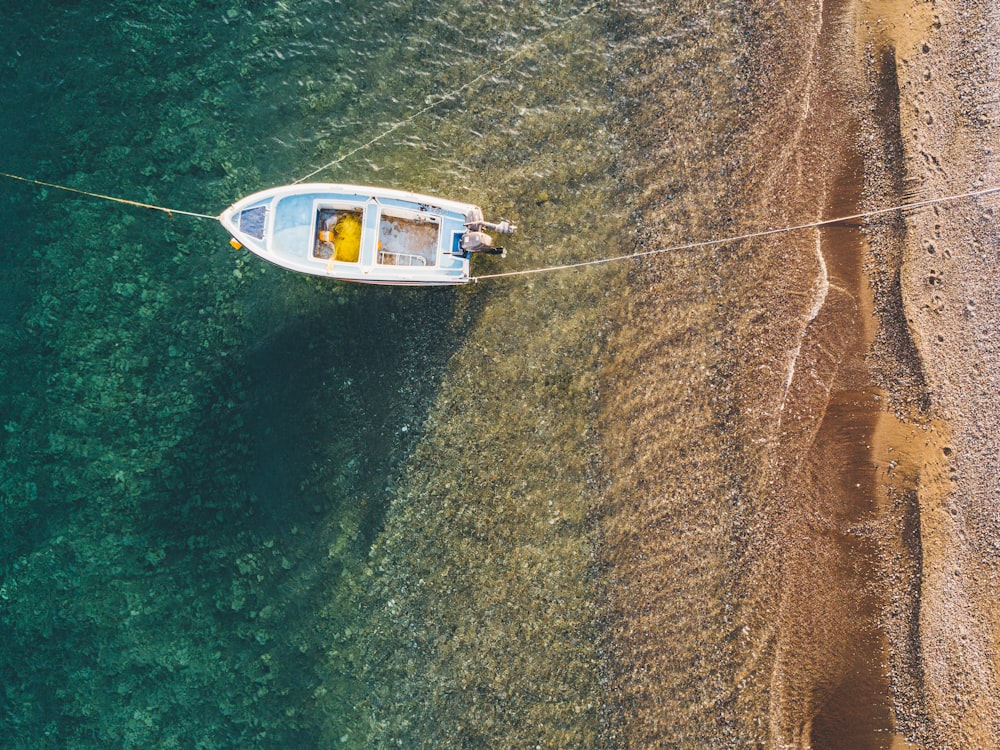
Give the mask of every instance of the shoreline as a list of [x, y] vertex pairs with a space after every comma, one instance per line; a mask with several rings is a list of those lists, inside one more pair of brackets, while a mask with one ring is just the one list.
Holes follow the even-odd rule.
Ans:
[[[629, 299], [606, 359], [603, 416], [609, 481], [601, 539], [608, 572], [606, 665], [621, 716], [607, 736], [640, 744], [718, 742], [786, 747], [881, 747], [888, 731], [896, 748], [993, 746], [999, 742], [996, 650], [1000, 621], [994, 614], [1000, 586], [991, 540], [1000, 536], [989, 510], [997, 504], [999, 414], [987, 395], [997, 391], [1000, 364], [993, 200], [989, 198], [816, 232], [816, 237], [760, 241], [633, 269]], [[674, 150], [703, 157], [705, 172], [729, 173], [733, 184], [729, 227], [777, 226], [995, 185], [984, 165], [997, 146], [989, 93], [1000, 68], [987, 40], [997, 22], [977, 0], [957, 6], [915, 2], [845, 2], [819, 8], [751, 6], [748, 112], [731, 122], [734, 143], [706, 153], [695, 140]], [[692, 178], [688, 185], [639, 165], [637, 181], [648, 243], [682, 225], [699, 232], [721, 223], [696, 219], [722, 200]], [[644, 112], [628, 114], [638, 153], [662, 121], [649, 74], [625, 90], [645, 87]]]
[[[854, 538], [872, 537], [876, 562], [859, 585], [882, 603], [869, 622], [885, 643], [883, 667], [898, 746], [954, 748], [997, 745], [998, 711], [995, 644], [999, 630], [988, 614], [997, 602], [995, 566], [984, 553], [997, 530], [986, 509], [996, 504], [996, 442], [982, 437], [996, 433], [997, 410], [985, 397], [983, 374], [997, 371], [996, 325], [972, 332], [969, 298], [983, 299], [996, 321], [995, 265], [986, 252], [969, 252], [973, 247], [997, 247], [996, 232], [987, 240], [988, 201], [917, 212], [900, 220], [871, 222], [864, 232], [870, 246], [862, 252], [865, 279], [853, 297], [863, 314], [851, 339], [861, 342], [865, 363], [857, 375], [871, 378], [888, 403], [876, 406], [873, 433], [858, 436], [867, 449], [855, 465], [875, 468], [881, 498]], [[966, 101], [984, 101], [998, 68], [972, 71], [959, 51], [977, 33], [988, 39], [985, 19], [966, 27], [983, 5], [969, 2], [958, 9], [921, 3], [846, 3], [839, 23], [820, 24], [841, 34], [836, 70], [850, 70], [853, 64], [869, 89], [853, 102], [860, 132], [841, 146], [864, 157], [862, 202], [867, 207], [992, 185], [975, 154], [961, 149], [975, 141], [969, 107], [960, 114], [955, 92], [935, 90], [933, 80], [964, 81]], [[817, 608], [813, 587], [805, 641], [793, 650], [807, 695], [831, 680], [814, 659], [844, 632], [817, 637], [816, 626], [829, 627], [830, 607], [843, 608], [843, 595]], [[808, 701], [771, 729], [770, 739], [780, 746], [838, 747], [813, 725], [819, 716]], [[817, 132], [818, 175], [800, 183], [807, 193], [840, 161], [828, 158], [837, 151], [837, 133]], [[821, 487], [837, 480], [838, 469], [826, 459], [808, 484]], [[862, 292], [871, 284], [877, 330], [870, 332]], [[828, 337], [821, 350], [826, 358], [850, 343]], [[943, 288], [944, 267], [956, 266], [962, 282]], [[831, 384], [844, 372], [847, 360], [826, 366]], [[829, 81], [831, 68], [805, 76], [823, 87]], [[921, 60], [940, 49], [940, 72]], [[977, 453], [977, 459], [958, 466], [959, 454]], [[802, 415], [818, 419], [814, 404], [807, 403]], [[794, 439], [811, 445], [818, 438], [800, 433]], [[784, 588], [799, 577], [786, 567]], [[802, 535], [780, 534], [784, 553], [790, 540]], [[826, 127], [837, 132], [835, 112], [826, 119]], [[776, 660], [777, 685], [787, 688]], [[778, 705], [772, 691], [771, 722]], [[861, 737], [851, 737], [852, 746], [863, 746]], [[780, 505], [791, 497], [779, 490]], [[970, 349], [982, 359], [969, 361]], [[951, 148], [948, 160], [937, 155]], [[976, 592], [971, 581], [984, 581]]]

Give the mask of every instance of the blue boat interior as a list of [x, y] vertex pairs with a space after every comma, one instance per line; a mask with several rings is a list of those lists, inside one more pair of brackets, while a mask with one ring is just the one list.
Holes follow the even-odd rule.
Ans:
[[[242, 209], [236, 218], [239, 229], [245, 235], [262, 241], [261, 251], [302, 271], [331, 274], [335, 263], [343, 272], [369, 274], [379, 267], [401, 271], [424, 269], [449, 275], [466, 273], [469, 256], [461, 245], [465, 231], [464, 214], [410, 201], [351, 193], [307, 192], [276, 197], [266, 196]], [[347, 271], [352, 264], [358, 271]]]

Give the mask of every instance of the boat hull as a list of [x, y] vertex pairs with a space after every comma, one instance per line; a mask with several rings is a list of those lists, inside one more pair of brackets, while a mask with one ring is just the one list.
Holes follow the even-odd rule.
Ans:
[[286, 269], [317, 276], [369, 284], [425, 286], [464, 284], [469, 282], [469, 255], [462, 246], [466, 217], [476, 206], [404, 191], [372, 187], [327, 183], [309, 183], [272, 188], [246, 197], [224, 211], [219, 220], [237, 243], [264, 259]]

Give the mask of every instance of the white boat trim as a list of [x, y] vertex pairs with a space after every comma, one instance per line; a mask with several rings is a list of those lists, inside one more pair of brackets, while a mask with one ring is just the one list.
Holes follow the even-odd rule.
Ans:
[[[267, 189], [245, 197], [221, 213], [220, 221], [237, 243], [266, 260], [287, 269], [316, 276], [374, 284], [413, 285], [448, 285], [469, 283], [470, 249], [492, 251], [489, 239], [479, 230], [499, 227], [481, 221], [481, 211], [474, 205], [396, 189], [329, 183], [304, 183]], [[513, 232], [513, 227], [504, 223], [502, 231]]]

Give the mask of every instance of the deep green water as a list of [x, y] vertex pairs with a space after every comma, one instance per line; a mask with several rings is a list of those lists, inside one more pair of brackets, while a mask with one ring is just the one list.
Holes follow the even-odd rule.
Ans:
[[[231, 250], [215, 222], [151, 212], [6, 181], [0, 187], [0, 368], [0, 744], [9, 748], [214, 748], [460, 745], [534, 740], [549, 746], [592, 743], [601, 720], [586, 516], [596, 339], [610, 275], [457, 290], [384, 290], [302, 279]], [[490, 76], [316, 179], [389, 185], [478, 202], [527, 228], [512, 249], [511, 268], [602, 255], [620, 237], [614, 142], [605, 129], [611, 57], [599, 13], [575, 19], [576, 7], [527, 2], [501, 8], [477, 2], [168, 2], [24, 3], [6, 11], [0, 30], [0, 170], [108, 194], [211, 215], [250, 191], [291, 181], [361, 144], [484, 71]], [[517, 388], [522, 411], [494, 409], [503, 388]], [[450, 413], [469, 417], [452, 430]]]

